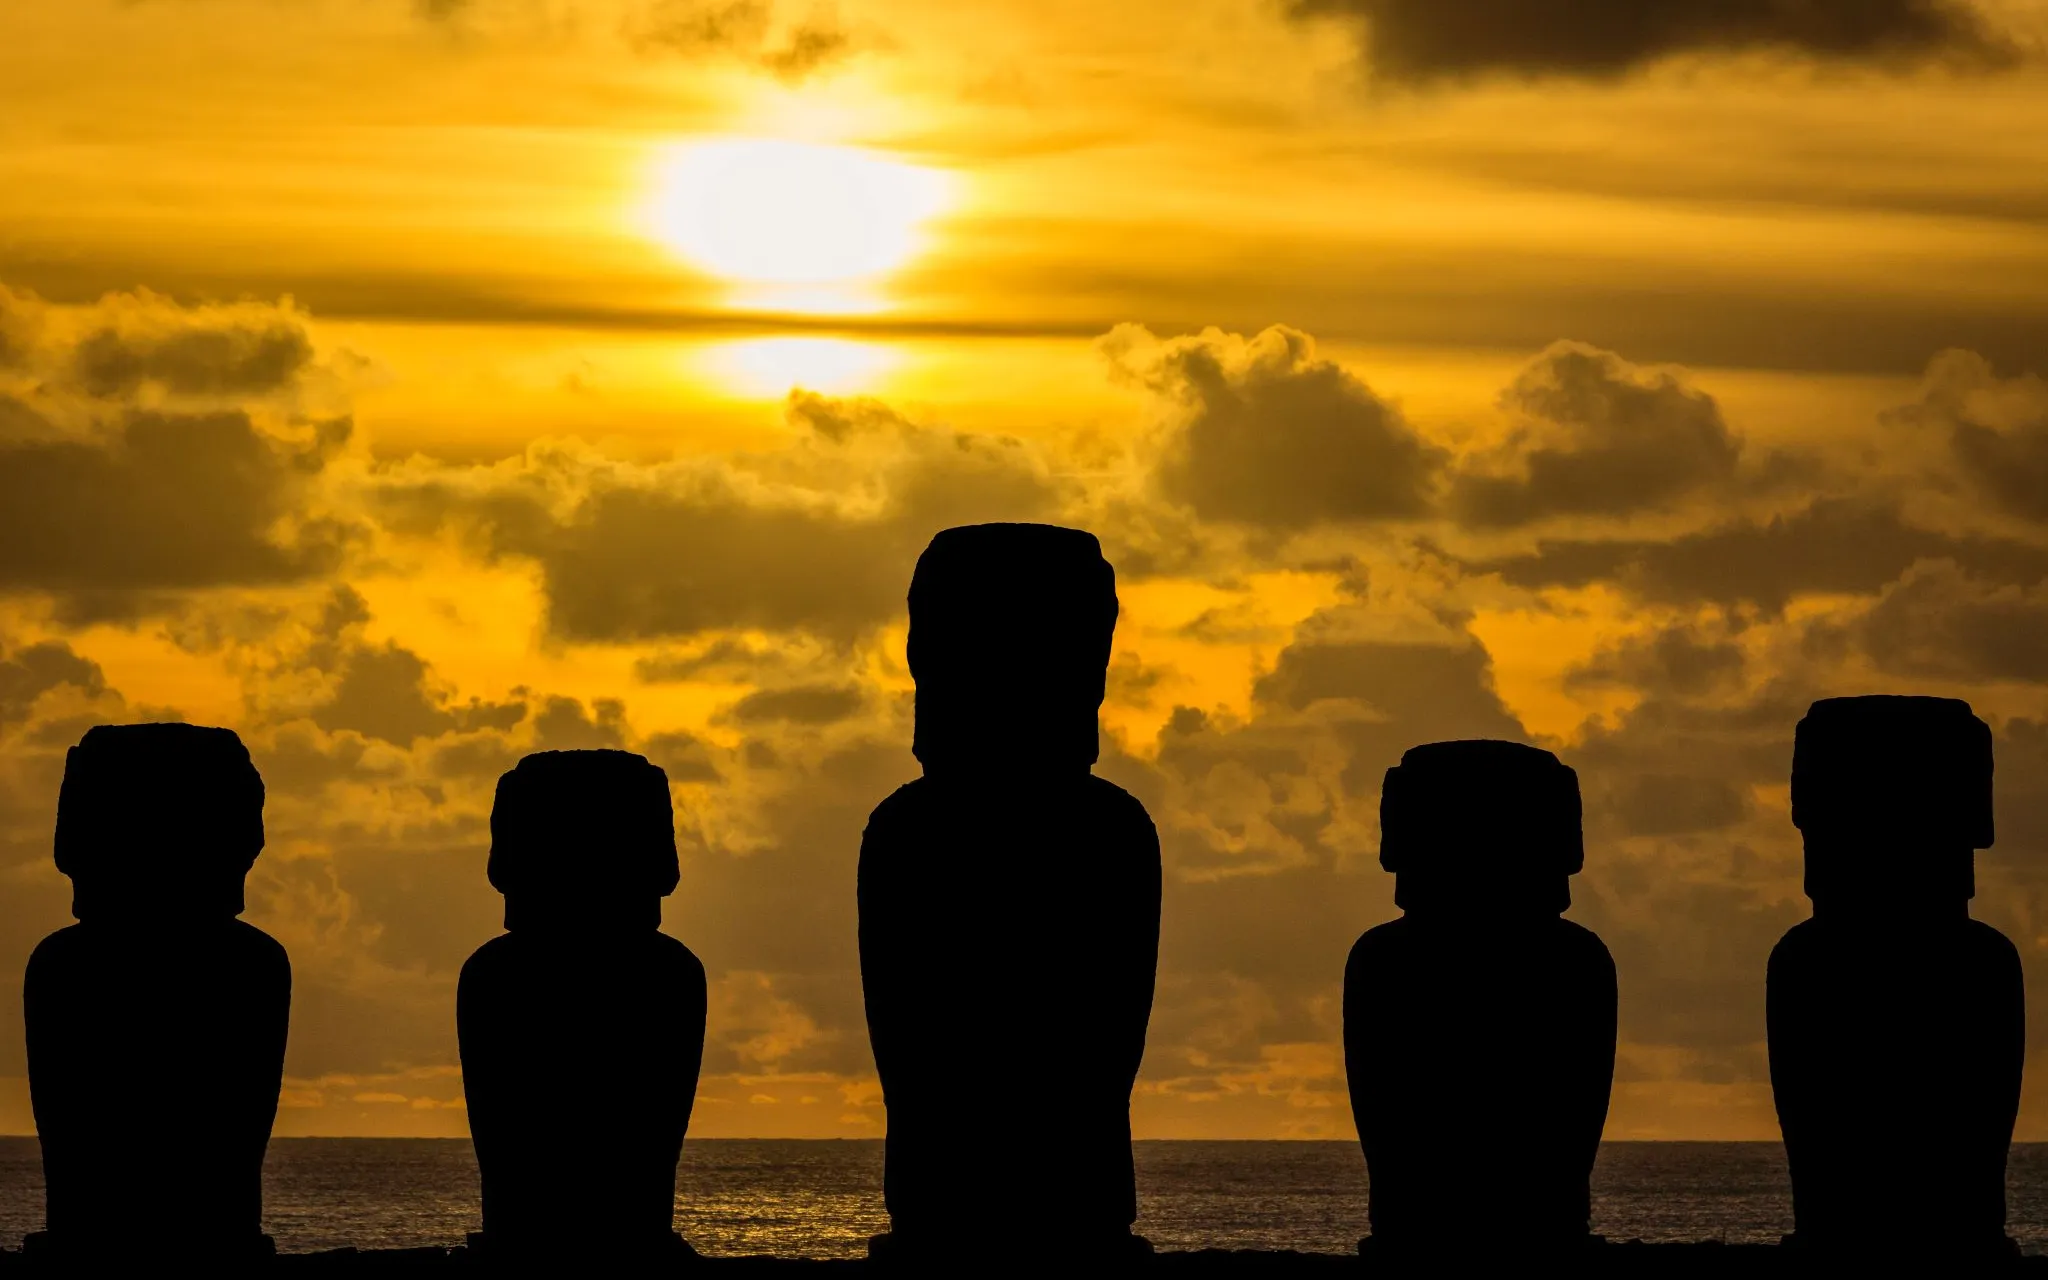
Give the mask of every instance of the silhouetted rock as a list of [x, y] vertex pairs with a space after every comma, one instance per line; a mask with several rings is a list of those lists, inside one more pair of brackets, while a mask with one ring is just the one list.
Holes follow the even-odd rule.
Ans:
[[1381, 866], [1395, 875], [1401, 918], [1365, 932], [1351, 953], [1345, 979], [1344, 1030], [1349, 1091], [1370, 1174], [1370, 1252], [1410, 1256], [1542, 1252], [1585, 1244], [1590, 1216], [1589, 1182], [1607, 1111], [1615, 1056], [1617, 992], [1614, 962], [1596, 934], [1558, 917], [1570, 904], [1568, 878], [1584, 864], [1577, 775], [1548, 752], [1507, 742], [1467, 741], [1418, 746], [1387, 772], [1382, 798]]
[[915, 753], [925, 773], [876, 807], [864, 835], [859, 870], [860, 950], [868, 1023], [888, 1113], [885, 1190], [893, 1231], [875, 1242], [874, 1257], [960, 1266], [997, 1248], [1013, 1259], [1086, 1255], [1103, 1262], [1149, 1249], [1128, 1230], [1136, 1215], [1128, 1104], [1144, 1046], [1156, 965], [1162, 868], [1155, 828], [1136, 799], [1090, 772], [1098, 754], [1097, 718], [1117, 611], [1113, 574], [1092, 534], [1046, 526], [986, 525], [943, 531], [920, 558], [910, 590], [909, 663], [917, 684]]
[[1792, 779], [1792, 817], [1803, 833], [1812, 917], [1786, 933], [1769, 960], [1768, 1013], [1772, 1081], [1794, 1185], [1796, 1244], [1835, 1252], [1936, 1253], [1950, 1260], [2006, 1254], [2004, 1173], [2019, 1100], [2025, 1041], [2022, 972], [2015, 948], [2001, 933], [1968, 917], [1974, 890], [1973, 850], [1993, 844], [1991, 734], [1964, 702], [1929, 698], [1870, 697], [1817, 701], [1798, 727]]
[[47, 1183], [47, 1230], [34, 1247], [71, 1258], [130, 1253], [174, 1241], [223, 1260], [263, 1256], [261, 1169], [280, 1092], [292, 979], [284, 948], [241, 920], [244, 878], [264, 844], [262, 782], [238, 736], [229, 730], [175, 723], [92, 728], [67, 756], [55, 834], [55, 863], [73, 881], [76, 924], [44, 938], [30, 958], [23, 992], [30, 1082]]
[[701, 1065], [707, 998], [704, 968], [683, 944], [659, 932], [660, 902], [680, 880], [667, 775], [642, 757], [621, 751], [567, 751], [531, 754], [500, 779], [491, 820], [490, 882], [506, 896], [506, 933], [482, 945], [463, 967], [458, 994], [458, 1030], [468, 1113], [482, 1181], [483, 1231], [472, 1239], [480, 1260], [517, 1264], [658, 1263], [689, 1254], [673, 1227], [676, 1172]]

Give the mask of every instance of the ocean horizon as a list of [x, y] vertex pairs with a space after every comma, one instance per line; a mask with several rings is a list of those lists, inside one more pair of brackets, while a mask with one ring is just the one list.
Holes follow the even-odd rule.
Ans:
[[[1366, 1168], [1356, 1142], [1153, 1140], [1134, 1143], [1140, 1202], [1138, 1229], [1163, 1251], [1214, 1247], [1348, 1253], [1368, 1230]], [[863, 1256], [868, 1237], [888, 1227], [882, 1200], [882, 1142], [877, 1139], [703, 1139], [686, 1142], [676, 1197], [676, 1226], [702, 1254], [835, 1258]], [[478, 1184], [473, 1152], [467, 1139], [291, 1138], [272, 1140], [265, 1174], [265, 1228], [284, 1252], [458, 1245], [478, 1224]], [[1593, 1181], [1594, 1231], [1617, 1240], [1773, 1243], [1791, 1228], [1790, 1188], [1781, 1143], [1623, 1142], [1603, 1144]], [[0, 1137], [0, 1246], [11, 1247], [43, 1224], [41, 1157], [34, 1137]], [[2048, 1144], [2014, 1144], [2008, 1166], [2009, 1231], [2029, 1254], [2048, 1251]], [[136, 1195], [146, 1195], [150, 1177], [175, 1176], [174, 1168], [137, 1168]], [[1484, 1187], [1485, 1152], [1473, 1152], [1475, 1185]]]

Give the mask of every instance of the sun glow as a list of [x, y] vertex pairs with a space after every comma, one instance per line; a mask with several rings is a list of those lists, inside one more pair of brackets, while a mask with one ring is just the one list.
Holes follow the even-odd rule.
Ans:
[[684, 144], [665, 149], [655, 166], [654, 194], [648, 212], [649, 232], [691, 264], [736, 286], [737, 302], [805, 312], [873, 310], [881, 305], [875, 289], [882, 277], [904, 265], [925, 246], [926, 224], [947, 206], [951, 193], [946, 175], [853, 148], [782, 140], [730, 138]]
[[796, 388], [836, 395], [865, 390], [896, 366], [897, 354], [884, 345], [837, 338], [809, 337], [770, 337], [715, 344], [703, 352], [700, 363], [715, 381], [742, 396], [777, 400]]

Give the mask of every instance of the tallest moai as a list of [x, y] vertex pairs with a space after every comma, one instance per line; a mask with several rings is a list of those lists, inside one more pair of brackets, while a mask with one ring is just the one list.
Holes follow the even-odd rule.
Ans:
[[984, 525], [942, 531], [919, 559], [909, 594], [909, 664], [917, 685], [915, 753], [925, 772], [875, 809], [864, 835], [859, 868], [860, 952], [868, 1022], [888, 1114], [885, 1191], [893, 1232], [877, 1241], [878, 1256], [940, 1260], [957, 1248], [985, 1250], [994, 1231], [1007, 1249], [1106, 1258], [1144, 1248], [1129, 1230], [1136, 1216], [1128, 1107], [1152, 1007], [1162, 872], [1156, 830], [1138, 800], [1092, 773], [1117, 603], [1113, 573], [1092, 534], [1043, 525]]
[[1838, 1252], [1934, 1255], [1948, 1260], [2006, 1253], [2004, 1174], [2019, 1101], [2025, 1039], [2022, 971], [2016, 949], [1998, 930], [1970, 918], [1975, 850], [1993, 844], [1992, 734], [1964, 702], [1932, 698], [1866, 697], [1817, 701], [1798, 727], [1792, 778], [1792, 817], [1804, 836], [1811, 919], [1790, 929], [1771, 955], [1768, 983], [1769, 1048], [1773, 1088], [1792, 1173], [1797, 1244]]

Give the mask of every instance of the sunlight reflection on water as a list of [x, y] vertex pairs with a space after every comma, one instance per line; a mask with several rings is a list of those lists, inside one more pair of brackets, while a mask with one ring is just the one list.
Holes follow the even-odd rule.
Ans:
[[[1367, 1228], [1364, 1165], [1352, 1143], [1142, 1142], [1136, 1145], [1143, 1231], [1162, 1250], [1220, 1247], [1349, 1252]], [[712, 1141], [688, 1142], [678, 1185], [677, 1226], [702, 1253], [829, 1257], [861, 1257], [870, 1235], [887, 1227], [881, 1203], [882, 1145], [879, 1141]], [[454, 1244], [477, 1225], [478, 1191], [472, 1148], [461, 1140], [294, 1139], [273, 1141], [266, 1173], [266, 1225], [284, 1251]], [[1595, 1176], [1595, 1228], [1614, 1239], [1772, 1241], [1789, 1228], [1790, 1202], [1781, 1149], [1775, 1144], [1608, 1144]], [[43, 1222], [39, 1151], [33, 1138], [0, 1138], [0, 1244], [10, 1245]], [[2008, 1178], [2012, 1233], [2036, 1253], [2048, 1239], [2048, 1144], [2016, 1145]]]

